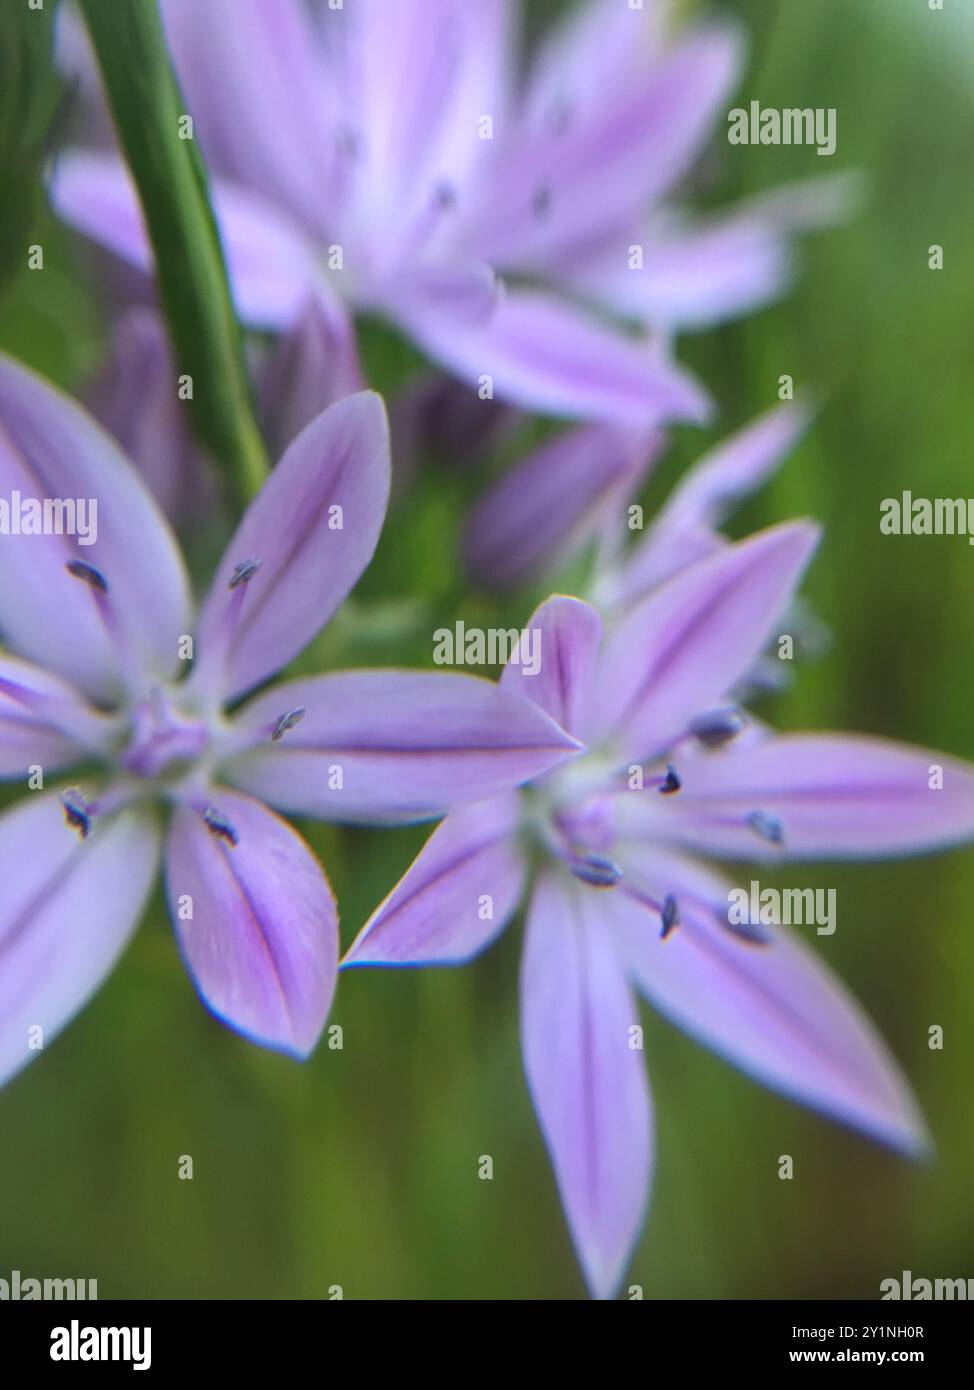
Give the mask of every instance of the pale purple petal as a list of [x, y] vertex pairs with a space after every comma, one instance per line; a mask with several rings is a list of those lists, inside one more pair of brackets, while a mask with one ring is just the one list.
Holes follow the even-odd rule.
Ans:
[[93, 753], [109, 754], [117, 735], [115, 722], [91, 709], [72, 686], [42, 669], [0, 652], [0, 777], [23, 779], [26, 786], [29, 770], [39, 765], [45, 774], [79, 761]]
[[[328, 407], [293, 441], [246, 512], [221, 561], [199, 618], [196, 679], [204, 690], [216, 690], [229, 700], [281, 669], [318, 633], [343, 601], [372, 557], [382, 526], [388, 499], [390, 472], [388, 426], [381, 397], [365, 391]], [[251, 579], [236, 583], [238, 565], [260, 562]]]
[[[207, 806], [181, 805], [174, 813], [167, 851], [166, 886], [172, 919], [185, 964], [204, 1003], [219, 1019], [254, 1042], [304, 1058], [313, 1050], [327, 1018], [337, 976], [338, 918], [334, 896], [317, 860], [297, 832], [256, 800], [216, 787]], [[223, 834], [213, 830], [214, 814], [220, 818]]]
[[615, 1294], [644, 1217], [651, 1171], [652, 1123], [644, 1054], [638, 1043], [639, 1014], [624, 976], [615, 942], [601, 919], [599, 895], [549, 873], [540, 879], [529, 910], [521, 978], [522, 1047], [527, 1080], [552, 1161], [575, 1247], [593, 1296], [606, 1299]]
[[260, 193], [311, 227], [321, 226], [332, 209], [336, 185], [338, 99], [327, 74], [307, 8], [296, 0], [163, 0], [162, 13], [177, 72], [206, 159], [220, 175]]
[[616, 598], [619, 602], [632, 602], [682, 569], [722, 547], [721, 539], [713, 534], [736, 503], [755, 490], [777, 469], [800, 439], [809, 422], [809, 412], [801, 405], [789, 403], [773, 408], [705, 454], [684, 477], [644, 537], [628, 554]]
[[526, 653], [531, 656], [535, 640], [541, 668], [533, 673], [523, 658], [506, 666], [500, 680], [501, 688], [521, 693], [546, 711], [563, 729], [572, 732], [585, 726], [591, 702], [595, 694], [594, 683], [597, 658], [602, 638], [602, 622], [596, 610], [582, 600], [557, 594], [544, 602], [526, 623]]
[[404, 229], [424, 228], [435, 235], [449, 229], [453, 208], [445, 206], [438, 220], [448, 226], [429, 225], [440, 192], [462, 207], [467, 185], [494, 147], [481, 137], [480, 120], [488, 114], [499, 127], [503, 124], [511, 7], [508, 0], [483, 0], [474, 7], [466, 0], [401, 0], [393, 6], [382, 0], [356, 0], [356, 4], [322, 12], [321, 23], [331, 53], [347, 122], [365, 148], [350, 173], [350, 198], [357, 223], [366, 225], [380, 245], [402, 240]]
[[796, 522], [773, 528], [727, 548], [685, 570], [646, 598], [617, 626], [606, 643], [599, 678], [602, 699], [598, 727], [617, 738], [620, 761], [663, 752], [684, 731], [690, 719], [720, 702], [763, 652], [816, 546], [819, 532], [810, 522]]
[[[711, 853], [752, 858], [762, 851], [775, 857], [852, 858], [924, 852], [974, 839], [974, 766], [937, 751], [856, 735], [814, 733], [776, 736], [694, 759], [683, 766], [684, 786], [667, 819], [670, 834]], [[782, 846], [764, 846], [745, 821], [756, 810], [779, 821], [783, 838]]]
[[472, 576], [487, 588], [502, 590], [515, 587], [572, 556], [609, 526], [622, 523], [626, 503], [640, 486], [656, 459], [662, 442], [658, 435], [606, 425], [593, 425], [563, 433], [507, 470], [476, 505], [467, 524], [462, 544], [465, 562]]
[[[779, 228], [751, 212], [719, 216], [701, 222], [668, 220], [651, 224], [635, 235], [620, 236], [594, 256], [580, 256], [565, 277], [573, 288], [626, 316], [669, 332], [701, 330], [757, 309], [780, 295], [791, 279], [791, 256], [788, 238]], [[638, 247], [641, 254], [637, 260], [633, 248]]]
[[368, 291], [369, 303], [386, 310], [393, 317], [400, 316], [408, 321], [415, 316], [453, 319], [469, 325], [481, 324], [492, 317], [500, 301], [502, 290], [493, 271], [485, 262], [460, 256], [446, 258], [397, 267], [391, 276], [371, 282]]
[[674, 893], [679, 904], [679, 924], [663, 939], [656, 919], [615, 889], [606, 904], [603, 929], [613, 934], [628, 957], [630, 968], [647, 998], [672, 1021], [768, 1086], [912, 1155], [923, 1152], [927, 1143], [925, 1128], [909, 1086], [880, 1037], [853, 998], [815, 952], [790, 932], [774, 928], [772, 941], [764, 945], [746, 943], [718, 923], [715, 913], [727, 910], [729, 885], [698, 865], [675, 856], [651, 853], [639, 866], [642, 885], [655, 894]]
[[518, 906], [526, 875], [526, 866], [517, 839], [519, 800], [516, 793], [509, 793], [453, 813], [437, 828], [399, 883], [370, 917], [345, 956], [343, 966], [389, 965], [393, 966], [465, 963], [484, 950], [501, 932]]
[[[125, 670], [142, 667], [157, 677], [170, 676], [177, 666], [179, 637], [188, 631], [190, 607], [187, 581], [180, 554], [168, 527], [150, 495], [114, 441], [74, 401], [12, 359], [0, 355], [0, 494], [13, 505], [15, 493], [23, 500], [72, 502], [75, 531], [86, 530], [90, 544], [77, 534], [6, 534], [0, 545], [0, 628], [8, 645], [19, 654], [69, 678], [88, 694], [107, 698], [117, 694]], [[102, 604], [90, 585], [66, 571], [67, 563], [81, 562], [98, 570], [109, 587]], [[71, 511], [61, 514], [63, 527], [71, 519]], [[84, 502], [84, 528], [77, 504]]]
[[567, 418], [608, 419], [640, 427], [676, 419], [702, 422], [709, 410], [708, 397], [690, 376], [661, 357], [657, 347], [621, 335], [590, 315], [550, 295], [528, 291], [508, 291], [486, 325], [478, 326], [432, 315], [410, 315], [404, 321], [422, 346], [445, 368], [472, 385], [525, 408]]
[[173, 521], [192, 521], [213, 512], [217, 505], [217, 487], [204, 454], [194, 446], [186, 405], [178, 399], [178, 372], [170, 351], [164, 325], [157, 311], [141, 305], [129, 309], [113, 328], [110, 358], [85, 394], [91, 413], [109, 430], [138, 471], [164, 513]]
[[411, 478], [430, 451], [451, 469], [469, 469], [488, 460], [515, 431], [521, 422], [520, 412], [513, 406], [493, 398], [484, 398], [468, 386], [434, 371], [422, 376], [398, 393], [389, 410], [393, 443], [394, 492]]
[[258, 371], [258, 390], [269, 448], [278, 456], [304, 427], [331, 404], [362, 389], [365, 384], [356, 349], [354, 327], [345, 308], [327, 296], [320, 294], [308, 300], [298, 320], [287, 334], [281, 337]]
[[[210, 192], [224, 247], [230, 282], [237, 309], [249, 325], [284, 329], [293, 323], [312, 292], [327, 293], [326, 274], [317, 260], [314, 244], [287, 216], [258, 196], [235, 185], [215, 183]], [[54, 208], [68, 223], [139, 270], [151, 274], [154, 259], [135, 190], [124, 164], [114, 155], [76, 150], [60, 155], [48, 186]]]
[[575, 258], [588, 247], [634, 226], [649, 203], [665, 194], [695, 161], [738, 76], [741, 54], [738, 34], [729, 28], [700, 27], [644, 72], [634, 71], [629, 80], [607, 87], [597, 108], [574, 114], [567, 106], [563, 122], [517, 134], [502, 153], [483, 196], [469, 222], [474, 248], [499, 269], [527, 269], [550, 275], [553, 261]]
[[158, 866], [159, 832], [153, 816], [143, 811], [126, 811], [94, 829], [84, 841], [68, 826], [57, 794], [32, 793], [0, 818], [0, 883], [4, 884], [0, 919], [0, 1084], [37, 1056], [84, 1005], [108, 975], [138, 923]]
[[591, 117], [604, 109], [606, 94], [645, 75], [649, 64], [659, 57], [665, 35], [666, 7], [652, 3], [635, 8], [618, 0], [585, 0], [569, 8], [542, 35], [527, 77], [522, 116], [526, 123], [535, 128]]
[[[236, 721], [236, 728], [255, 745], [223, 766], [220, 775], [283, 810], [329, 820], [356, 822], [402, 822], [433, 818], [456, 806], [488, 798], [543, 773], [577, 753], [580, 746], [533, 703], [478, 677], [459, 674], [376, 670], [346, 672], [285, 683], [249, 702]], [[280, 718], [292, 710], [305, 710], [299, 721], [273, 739]]]

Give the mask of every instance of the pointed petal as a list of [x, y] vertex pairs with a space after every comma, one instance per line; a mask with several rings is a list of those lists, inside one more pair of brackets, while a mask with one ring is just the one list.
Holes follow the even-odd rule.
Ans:
[[631, 1030], [640, 1021], [612, 940], [599, 916], [596, 894], [548, 874], [539, 881], [529, 910], [521, 978], [521, 1021], [524, 1064], [531, 1094], [552, 1161], [576, 1251], [594, 1297], [611, 1298], [624, 1272], [644, 1217], [651, 1169], [651, 1115], [643, 1052], [630, 1046]]
[[528, 653], [533, 655], [533, 644], [536, 640], [539, 668], [532, 674], [523, 659], [505, 666], [500, 683], [502, 688], [517, 692], [533, 701], [568, 732], [584, 726], [593, 696], [596, 661], [602, 638], [602, 622], [596, 610], [582, 600], [557, 594], [545, 601], [533, 614], [524, 630], [529, 634]]
[[[576, 291], [646, 325], [669, 332], [698, 331], [751, 312], [779, 296], [791, 280], [790, 240], [780, 229], [753, 213], [737, 213], [699, 222], [652, 224], [634, 237], [630, 234], [620, 235], [595, 256], [580, 257], [565, 277]], [[642, 247], [642, 265], [633, 266], [632, 245]]]
[[589, 111], [573, 110], [568, 97], [562, 121], [516, 135], [501, 156], [472, 221], [475, 250], [500, 269], [532, 270], [549, 276], [555, 263], [583, 259], [593, 243], [630, 232], [648, 205], [666, 194], [697, 158], [737, 79], [741, 59], [739, 35], [729, 27], [699, 27], [658, 61], [603, 89], [602, 101]]
[[974, 839], [974, 766], [932, 750], [874, 738], [840, 734], [814, 733], [777, 736], [698, 758], [685, 765], [683, 789], [669, 821], [670, 833], [719, 855], [753, 858], [763, 847], [742, 819], [757, 809], [777, 819], [782, 825], [783, 845], [769, 849], [775, 857], [856, 858], [927, 852]]
[[[388, 426], [381, 397], [364, 391], [328, 407], [293, 441], [243, 518], [221, 561], [200, 614], [198, 629], [199, 664], [193, 676], [205, 690], [218, 690], [228, 701], [279, 670], [299, 652], [329, 620], [359, 578], [375, 551], [388, 500], [390, 473]], [[248, 560], [261, 562], [248, 582], [232, 584], [236, 567]]]
[[[579, 752], [579, 745], [531, 702], [480, 678], [458, 674], [375, 670], [346, 672], [283, 684], [247, 704], [236, 722], [238, 729], [252, 737], [255, 745], [223, 766], [222, 776], [283, 810], [329, 820], [352, 822], [406, 822], [433, 818], [456, 806], [488, 798], [536, 776]], [[271, 734], [281, 716], [293, 708], [307, 711], [298, 723], [274, 741]]]
[[769, 411], [707, 452], [685, 476], [645, 536], [628, 555], [618, 600], [631, 603], [697, 559], [721, 547], [721, 541], [715, 535], [708, 544], [707, 536], [718, 528], [734, 505], [756, 489], [779, 467], [807, 428], [811, 415], [801, 404], [784, 404]]
[[515, 838], [519, 820], [519, 803], [516, 792], [499, 796], [449, 815], [433, 834], [399, 883], [369, 918], [344, 958], [343, 966], [458, 964], [467, 962], [486, 948], [501, 932], [518, 906], [527, 870]]
[[709, 411], [709, 400], [697, 383], [681, 369], [665, 361], [654, 347], [625, 337], [569, 303], [551, 295], [528, 291], [507, 291], [487, 323], [479, 326], [431, 314], [404, 314], [403, 323], [429, 354], [448, 370], [479, 389], [489, 376], [495, 396], [532, 410], [568, 418], [613, 420], [642, 428], [669, 420], [702, 421]]
[[665, 751], [693, 716], [718, 703], [754, 664], [773, 634], [775, 622], [792, 595], [817, 542], [819, 533], [811, 523], [797, 522], [769, 529], [684, 570], [638, 605], [615, 629], [605, 645], [599, 680], [603, 696], [600, 720], [602, 731], [612, 731], [619, 740], [620, 761]]
[[[258, 801], [218, 787], [213, 793], [213, 808], [232, 825], [236, 843], [210, 829], [198, 809], [184, 804], [175, 811], [167, 850], [166, 883], [172, 919], [184, 961], [204, 1004], [223, 1022], [256, 1043], [303, 1058], [311, 1053], [327, 1019], [336, 980], [338, 951], [337, 907], [329, 884], [311, 850], [296, 832]], [[186, 902], [192, 905], [192, 918], [186, 918]]]
[[258, 387], [268, 444], [274, 455], [280, 455], [305, 426], [330, 405], [364, 388], [364, 379], [358, 358], [353, 325], [344, 307], [319, 294], [308, 300], [299, 318], [290, 331], [280, 338], [260, 369]]
[[657, 854], [638, 868], [650, 892], [677, 896], [680, 924], [663, 940], [657, 922], [622, 894], [612, 894], [607, 925], [624, 947], [633, 973], [646, 997], [678, 1026], [772, 1088], [910, 1154], [922, 1153], [927, 1144], [924, 1125], [908, 1085], [879, 1035], [850, 994], [813, 951], [793, 935], [777, 928], [769, 945], [746, 944], [717, 923], [712, 907], [727, 912], [729, 885], [709, 871], [676, 856]]
[[[295, 320], [312, 292], [327, 293], [325, 277], [316, 262], [314, 245], [307, 234], [263, 198], [237, 185], [217, 182], [211, 186], [211, 198], [221, 236], [235, 305], [246, 324], [270, 328], [288, 328]], [[137, 269], [152, 274], [153, 254], [132, 180], [117, 155], [76, 150], [60, 154], [48, 187], [53, 207], [66, 222]]]
[[170, 49], [208, 164], [222, 176], [260, 193], [312, 227], [322, 222], [333, 205], [337, 127], [337, 97], [328, 77], [311, 19], [300, 0], [206, 0], [164, 0], [162, 12]]
[[341, 49], [338, 71], [345, 111], [366, 143], [368, 157], [355, 168], [354, 201], [358, 216], [374, 232], [398, 238], [422, 216], [436, 188], [448, 189], [461, 201], [476, 168], [490, 156], [492, 144], [481, 137], [480, 123], [485, 115], [503, 125], [511, 7], [509, 0], [482, 0], [476, 7], [463, 0], [403, 0], [392, 7], [381, 0], [357, 0], [355, 4], [323, 14], [324, 33], [334, 49]]
[[0, 881], [4, 886], [0, 920], [0, 1084], [37, 1056], [84, 1005], [108, 975], [138, 923], [158, 867], [159, 831], [152, 816], [143, 811], [125, 811], [81, 840], [67, 826], [57, 794], [32, 793], [0, 818]]
[[98, 378], [85, 393], [89, 410], [116, 440], [136, 468], [164, 514], [174, 522], [212, 513], [217, 505], [216, 485], [206, 458], [193, 444], [188, 417], [176, 391], [178, 371], [171, 355], [163, 321], [155, 309], [137, 305], [124, 313], [113, 329], [110, 357]]
[[[122, 666], [141, 665], [157, 677], [169, 676], [177, 664], [178, 638], [188, 630], [190, 607], [188, 585], [181, 557], [168, 527], [144, 485], [112, 439], [79, 406], [40, 377], [9, 358], [0, 356], [0, 493], [9, 499], [71, 500], [76, 531], [81, 529], [76, 500], [83, 500], [90, 544], [77, 535], [5, 534], [0, 550], [0, 627], [9, 645], [22, 655], [65, 676], [93, 696], [110, 696], [117, 692]], [[107, 599], [118, 634], [111, 638], [88, 585], [66, 572], [65, 564], [78, 560], [99, 570], [109, 585]]]
[[617, 91], [620, 85], [646, 75], [647, 67], [661, 54], [667, 19], [664, 7], [654, 4], [638, 8], [612, 0], [586, 0], [564, 11], [540, 37], [527, 79], [523, 114], [530, 127], [549, 125], [560, 115], [590, 118], [604, 108], [606, 93]]
[[0, 777], [27, 779], [29, 770], [35, 765], [41, 765], [46, 775], [81, 760], [92, 752], [107, 753], [112, 746], [115, 726], [113, 721], [97, 713], [85, 703], [74, 688], [40, 668], [0, 652]]
[[493, 315], [501, 299], [502, 289], [492, 269], [483, 261], [455, 256], [447, 259], [431, 260], [408, 267], [397, 265], [393, 274], [386, 279], [377, 279], [369, 288], [369, 301], [385, 307], [390, 316], [413, 317], [454, 320], [473, 326], [483, 323]]
[[662, 442], [658, 435], [606, 425], [595, 425], [566, 432], [520, 461], [501, 476], [476, 505], [468, 521], [463, 542], [464, 559], [472, 576], [487, 588], [502, 590], [513, 588], [572, 556], [612, 522], [618, 527], [625, 505], [641, 484], [652, 465]]

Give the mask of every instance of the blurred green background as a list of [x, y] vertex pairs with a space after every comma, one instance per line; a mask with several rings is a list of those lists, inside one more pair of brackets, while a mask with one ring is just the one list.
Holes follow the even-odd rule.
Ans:
[[[520, 925], [470, 969], [354, 973], [342, 979], [330, 1021], [343, 1029], [343, 1049], [322, 1046], [305, 1066], [251, 1048], [205, 1014], [179, 964], [159, 898], [120, 967], [76, 1023], [0, 1096], [0, 1272], [98, 1278], [101, 1297], [324, 1297], [337, 1284], [348, 1298], [564, 1298], [584, 1293], [521, 1072], [515, 1008]], [[974, 759], [972, 552], [963, 537], [881, 537], [878, 505], [887, 495], [974, 496], [971, 366], [974, 321], [972, 20], [966, 0], [947, 0], [941, 13], [922, 0], [737, 0], [722, 7], [741, 16], [751, 36], [752, 60], [739, 95], [772, 106], [835, 106], [839, 150], [825, 161], [811, 148], [732, 148], [716, 133], [707, 200], [715, 202], [851, 166], [869, 174], [869, 202], [850, 226], [806, 239], [795, 291], [749, 321], [683, 342], [682, 353], [719, 399], [722, 419], [711, 435], [683, 429], [646, 495], [654, 503], [705, 444], [774, 402], [781, 373], [824, 398], [820, 421], [780, 476], [734, 520], [737, 533], [802, 512], [822, 518], [828, 530], [806, 592], [833, 632], [831, 649], [763, 712], [784, 727], [838, 727], [890, 735]], [[647, 1013], [646, 1051], [657, 1106], [658, 1160], [650, 1217], [627, 1279], [648, 1297], [877, 1298], [880, 1280], [908, 1269], [928, 1278], [974, 1276], [973, 853], [957, 852], [921, 861], [841, 867], [802, 865], [775, 881], [838, 889], [839, 931], [816, 944], [867, 1007], [912, 1080], [939, 1147], [933, 1164], [918, 1168], [760, 1088]], [[451, 540], [474, 477], [428, 470], [392, 514], [378, 558], [351, 610], [306, 662], [429, 660], [431, 627], [453, 621], [460, 596]], [[103, 351], [104, 326], [84, 256], [27, 193], [33, 136], [15, 122], [23, 147], [5, 150], [4, 243], [43, 242], [45, 273], [16, 272], [0, 286], [0, 345], [77, 388]], [[374, 832], [303, 826], [335, 883], [346, 943], [410, 860], [426, 831]], [[385, 331], [369, 332], [365, 355], [380, 389], [400, 380], [412, 360]], [[780, 1154], [794, 1156], [795, 1180], [777, 1179]], [[944, 246], [945, 269], [928, 269], [928, 246]], [[478, 1158], [493, 1156], [494, 1180], [478, 1179]], [[527, 595], [497, 617], [527, 618]], [[194, 1180], [178, 1180], [178, 1160], [193, 1156]], [[927, 1048], [931, 1025], [944, 1028], [943, 1051]], [[496, 610], [464, 598], [465, 617]], [[559, 6], [528, 3], [533, 21]], [[49, 94], [30, 88], [42, 117]]]

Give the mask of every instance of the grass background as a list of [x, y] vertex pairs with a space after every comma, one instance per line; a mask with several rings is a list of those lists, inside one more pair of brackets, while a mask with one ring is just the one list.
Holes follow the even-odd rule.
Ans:
[[[102, 1297], [325, 1297], [335, 1284], [350, 1298], [556, 1298], [583, 1293], [521, 1072], [515, 1012], [519, 927], [465, 971], [355, 972], [342, 980], [330, 1022], [344, 1029], [342, 1050], [323, 1045], [304, 1067], [252, 1048], [219, 1026], [200, 1007], [179, 965], [159, 898], [118, 970], [78, 1021], [0, 1096], [0, 1272], [97, 1278]], [[844, 727], [914, 740], [974, 759], [972, 552], [962, 537], [881, 537], [878, 505], [887, 495], [974, 496], [970, 373], [974, 323], [971, 25], [963, 0], [931, 12], [925, 0], [737, 0], [724, 6], [749, 28], [753, 56], [739, 96], [773, 106], [835, 106], [839, 149], [828, 162], [807, 148], [732, 148], [717, 135], [711, 169], [715, 202], [841, 167], [867, 171], [870, 200], [852, 225], [807, 240], [795, 289], [780, 305], [682, 345], [722, 407], [716, 432], [676, 431], [673, 451], [647, 491], [652, 504], [710, 440], [773, 403], [782, 372], [824, 397], [819, 423], [780, 476], [738, 517], [737, 531], [807, 512], [828, 528], [807, 592], [832, 631], [831, 649], [765, 712], [783, 727]], [[933, 1164], [915, 1168], [755, 1085], [648, 1013], [646, 1049], [658, 1114], [658, 1160], [651, 1214], [627, 1280], [651, 1297], [876, 1298], [881, 1279], [907, 1269], [931, 1278], [974, 1275], [972, 1021], [974, 855], [961, 851], [921, 861], [853, 866], [802, 865], [780, 882], [838, 889], [839, 931], [816, 944], [866, 1005], [914, 1083], [939, 1147]], [[311, 659], [388, 661], [389, 630], [403, 655], [429, 664], [430, 628], [453, 620], [458, 588], [451, 546], [470, 474], [427, 471], [391, 517], [378, 559], [352, 610]], [[0, 289], [0, 345], [75, 388], [98, 361], [105, 327], [85, 257], [26, 192], [22, 168], [8, 147], [5, 162], [7, 246], [19, 217], [46, 249], [43, 274], [11, 267]], [[346, 941], [409, 861], [425, 832], [365, 832], [307, 826], [339, 893]], [[387, 390], [412, 361], [386, 332], [368, 329], [365, 348], [374, 382]], [[795, 1180], [777, 1179], [780, 1154], [794, 1156]], [[481, 599], [463, 602], [468, 621], [493, 610]], [[945, 269], [928, 269], [930, 244], [944, 246]], [[477, 1179], [481, 1154], [494, 1157], [494, 1181]], [[183, 1154], [194, 1157], [194, 1180], [177, 1180]], [[927, 1047], [931, 1025], [944, 1028], [943, 1051]], [[524, 620], [527, 596], [498, 617]], [[529, 3], [532, 21], [558, 6]]]

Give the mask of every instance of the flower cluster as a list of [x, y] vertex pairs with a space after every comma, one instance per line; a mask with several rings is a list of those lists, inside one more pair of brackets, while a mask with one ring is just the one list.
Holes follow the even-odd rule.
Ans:
[[[653, 1165], [653, 1121], [634, 989], [695, 1037], [768, 1085], [910, 1155], [929, 1142], [910, 1088], [879, 1036], [816, 952], [783, 928], [736, 921], [727, 909], [734, 882], [711, 862], [897, 856], [974, 839], [974, 765], [862, 735], [777, 733], [750, 708], [778, 674], [769, 650], [780, 633], [815, 628], [797, 593], [820, 532], [803, 519], [733, 542], [720, 531], [731, 506], [770, 476], [811, 424], [803, 405], [779, 404], [709, 453], [630, 545], [632, 515], [673, 423], [706, 419], [711, 398], [674, 358], [675, 336], [763, 305], [787, 285], [793, 231], [836, 210], [835, 189], [792, 190], [699, 221], [678, 211], [742, 67], [742, 36], [725, 23], [675, 27], [664, 3], [588, 0], [525, 51], [515, 0], [347, 0], [161, 0], [170, 53], [206, 162], [236, 310], [246, 330], [265, 440], [279, 460], [237, 524], [197, 602], [173, 530], [219, 529], [223, 503], [175, 392], [176, 364], [152, 289], [153, 254], [133, 182], [113, 140], [81, 21], [64, 9], [58, 59], [83, 93], [76, 132], [52, 163], [48, 190], [56, 213], [115, 260], [101, 287], [111, 312], [112, 346], [84, 407], [11, 357], [0, 357], [0, 492], [39, 499], [86, 498], [97, 504], [97, 532], [0, 535], [0, 774], [24, 793], [0, 818], [0, 1081], [15, 1075], [97, 990], [139, 923], [161, 865], [178, 951], [205, 1006], [250, 1041], [306, 1058], [324, 1028], [341, 967], [456, 965], [474, 959], [523, 911], [525, 934], [520, 989], [524, 1068], [581, 1266], [593, 1296], [614, 1295], [643, 1222]], [[394, 459], [403, 492], [434, 442], [466, 461], [492, 451], [498, 425], [514, 440], [527, 412], [558, 417], [563, 427], [487, 482], [458, 535], [442, 538], [476, 589], [514, 603], [586, 559], [576, 594], [549, 596], [524, 623], [540, 640], [532, 666], [514, 650], [498, 681], [447, 671], [374, 668], [279, 677], [338, 612], [374, 556], [389, 504]], [[419, 856], [341, 956], [337, 902], [322, 865], [284, 815], [370, 826], [439, 821]], [[383, 317], [433, 371], [393, 402], [393, 449], [383, 399], [365, 386], [357, 324]]]

